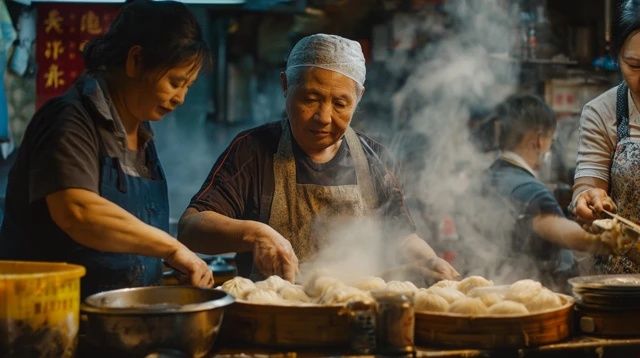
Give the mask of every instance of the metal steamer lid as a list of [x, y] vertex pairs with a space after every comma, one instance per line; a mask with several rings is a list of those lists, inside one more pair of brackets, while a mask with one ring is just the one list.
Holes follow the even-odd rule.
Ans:
[[609, 311], [640, 310], [640, 274], [625, 274], [621, 275], [602, 275], [575, 277], [568, 281], [572, 286], [574, 295], [577, 299], [578, 306], [584, 309], [602, 311]]

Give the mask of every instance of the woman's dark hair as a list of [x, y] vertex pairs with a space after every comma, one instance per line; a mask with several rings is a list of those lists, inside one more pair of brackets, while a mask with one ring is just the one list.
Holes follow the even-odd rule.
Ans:
[[612, 52], [615, 57], [618, 57], [626, 40], [631, 34], [640, 29], [640, 0], [620, 0], [619, 14], [615, 26], [614, 31]]
[[173, 1], [162, 1], [136, 0], [123, 6], [111, 25], [107, 33], [89, 42], [84, 49], [83, 54], [86, 70], [91, 71], [106, 69], [123, 68], [129, 51], [132, 46], [139, 45], [142, 49], [142, 66], [145, 71], [154, 70], [167, 70], [186, 61], [194, 60], [194, 66], [210, 67], [211, 60], [209, 48], [203, 38], [201, 28], [193, 15], [184, 4]]
[[549, 107], [546, 103], [537, 96], [526, 94], [517, 94], [509, 97], [497, 106], [493, 112], [482, 121], [474, 130], [475, 137], [474, 141], [485, 151], [500, 149], [501, 150], [512, 150], [521, 142], [527, 132], [534, 131], [540, 131], [544, 133], [555, 130], [557, 124], [554, 112]]

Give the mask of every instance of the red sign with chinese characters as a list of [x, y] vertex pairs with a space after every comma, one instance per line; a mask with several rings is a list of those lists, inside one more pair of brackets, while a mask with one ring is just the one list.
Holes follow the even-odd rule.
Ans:
[[38, 5], [36, 48], [37, 73], [36, 86], [36, 108], [38, 108], [48, 100], [65, 92], [84, 70], [84, 64], [82, 56], [82, 50], [88, 41], [98, 35], [105, 33], [118, 12], [119, 7], [112, 5], [45, 4]]

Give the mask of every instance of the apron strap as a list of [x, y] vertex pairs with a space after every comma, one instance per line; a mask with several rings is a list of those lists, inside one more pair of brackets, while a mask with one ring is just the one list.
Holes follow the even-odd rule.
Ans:
[[[119, 158], [115, 157], [110, 157], [106, 149], [106, 145], [104, 142], [98, 121], [95, 116], [91, 116], [95, 131], [98, 147], [98, 159], [101, 167], [107, 165], [113, 167], [117, 172], [117, 187], [120, 192], [125, 193], [127, 192], [127, 185], [124, 172], [121, 164]], [[92, 107], [88, 99], [84, 97], [82, 97], [83, 106], [89, 111]]]
[[[368, 210], [372, 210], [377, 207], [378, 198], [375, 191], [367, 159], [359, 139], [355, 131], [350, 127], [348, 127], [344, 137], [349, 148], [356, 173], [356, 178], [365, 206]], [[285, 159], [286, 164], [283, 169], [289, 178], [296, 178], [295, 160], [286, 160], [293, 158], [292, 141], [288, 120], [284, 119], [281, 123], [283, 132], [280, 140], [277, 153], [274, 157], [274, 161]], [[297, 180], [291, 181], [293, 187], [285, 188], [292, 193], [295, 192], [295, 184]]]
[[617, 89], [616, 112], [617, 138], [618, 143], [623, 139], [629, 137], [630, 133], [629, 127], [628, 94], [628, 88], [625, 82], [622, 82]]
[[362, 145], [355, 131], [349, 126], [345, 134], [345, 139], [350, 150], [356, 172], [357, 183], [360, 189], [362, 197], [368, 210], [372, 210], [377, 207], [378, 198], [374, 189], [373, 183], [367, 159], [364, 152]]

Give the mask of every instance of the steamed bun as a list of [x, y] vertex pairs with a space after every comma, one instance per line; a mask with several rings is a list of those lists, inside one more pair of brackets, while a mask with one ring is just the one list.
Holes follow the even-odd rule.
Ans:
[[467, 297], [478, 298], [488, 307], [489, 307], [503, 300], [502, 296], [495, 292], [486, 291], [478, 288], [475, 288], [468, 292]]
[[529, 312], [527, 308], [522, 304], [514, 301], [504, 300], [493, 305], [489, 307], [489, 313], [499, 315], [508, 314], [506, 315], [513, 314], [528, 314]]
[[429, 288], [433, 288], [437, 287], [444, 288], [453, 288], [457, 289], [457, 288], [459, 281], [449, 280], [441, 280], [430, 286]]
[[291, 302], [302, 303], [307, 303], [311, 302], [311, 298], [305, 293], [303, 287], [299, 285], [288, 285], [281, 288], [278, 292], [279, 296], [283, 299]]
[[480, 276], [470, 276], [460, 281], [457, 285], [457, 289], [463, 293], [467, 294], [471, 289], [478, 287], [484, 287], [493, 285], [493, 281], [488, 280]]
[[354, 287], [362, 290], [369, 291], [381, 290], [386, 288], [386, 282], [380, 277], [369, 276], [367, 277], [363, 277], [355, 280], [352, 285]]
[[455, 313], [469, 315], [482, 315], [488, 313], [488, 309], [481, 300], [477, 298], [464, 297], [457, 300], [450, 305], [449, 310], [450, 313]]
[[325, 291], [319, 299], [318, 302], [322, 304], [329, 305], [344, 304], [353, 301], [360, 301], [369, 302], [373, 300], [370, 294], [364, 291], [351, 287], [344, 285], [336, 285], [329, 288]]
[[257, 288], [246, 294], [246, 300], [253, 303], [262, 304], [272, 304], [270, 305], [282, 303], [281, 299], [276, 292], [268, 289]]
[[268, 289], [270, 290], [277, 291], [283, 287], [286, 286], [291, 285], [291, 283], [283, 279], [279, 276], [275, 275], [273, 275], [262, 281], [256, 282], [256, 287], [264, 289]]
[[304, 289], [307, 294], [311, 297], [317, 297], [322, 295], [326, 291], [334, 287], [344, 286], [344, 283], [340, 280], [336, 278], [328, 276], [316, 276], [311, 279], [304, 284]]
[[237, 276], [232, 279], [227, 281], [222, 284], [221, 289], [234, 297], [239, 299], [243, 299], [247, 293], [255, 288], [255, 284], [249, 279]]
[[386, 285], [386, 289], [389, 291], [401, 293], [406, 293], [413, 292], [417, 291], [417, 288], [412, 282], [408, 281], [389, 281]]
[[444, 312], [448, 311], [449, 307], [449, 303], [445, 299], [438, 295], [431, 293], [426, 290], [419, 290], [414, 297], [414, 307], [416, 311]]
[[555, 293], [545, 288], [539, 291], [537, 295], [534, 296], [526, 302], [524, 304], [530, 312], [536, 312], [556, 308], [562, 306], [562, 302], [559, 296]]
[[525, 303], [538, 294], [542, 289], [541, 283], [530, 279], [526, 279], [517, 281], [511, 284], [508, 290], [505, 295], [506, 299], [522, 303]]
[[452, 288], [433, 287], [426, 290], [429, 292], [435, 294], [445, 299], [450, 304], [457, 300], [465, 297], [465, 295], [456, 289]]

